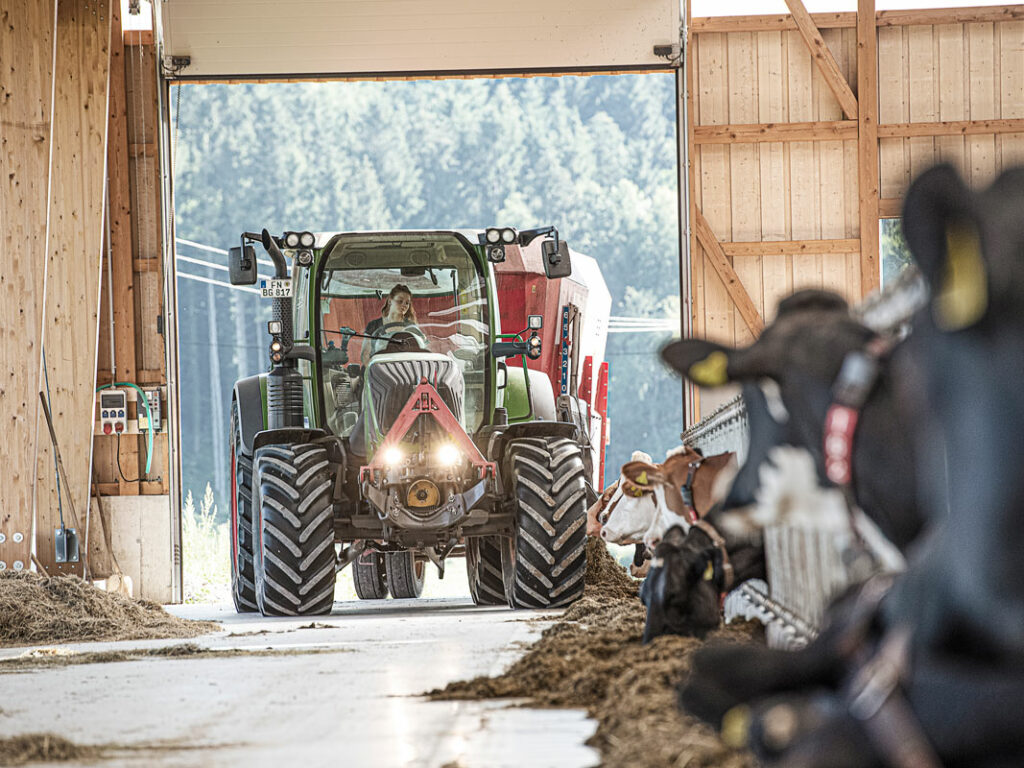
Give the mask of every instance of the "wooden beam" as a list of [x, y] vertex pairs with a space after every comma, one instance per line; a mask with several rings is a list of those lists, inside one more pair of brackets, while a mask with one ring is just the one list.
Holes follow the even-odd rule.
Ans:
[[856, 238], [846, 239], [779, 241], [725, 242], [720, 243], [725, 254], [730, 257], [739, 256], [787, 255], [806, 253], [811, 254], [833, 254], [856, 253], [860, 251], [860, 240]]
[[984, 134], [1024, 133], [1024, 119], [1002, 119], [932, 122], [917, 122], [886, 124], [878, 126], [878, 138], [921, 137]]
[[[102, 248], [105, 228], [104, 211], [111, 0], [60, 0], [57, 12], [48, 246], [46, 250], [46, 303], [44, 338], [49, 377], [50, 407], [69, 485], [60, 487], [64, 500], [70, 495], [79, 511], [88, 507], [93, 425]], [[54, 474], [54, 459], [45, 424], [40, 422], [36, 472], [36, 553], [50, 573], [82, 573], [82, 563], [55, 563], [54, 528], [59, 527], [57, 489]]]
[[877, 119], [878, 110], [877, 91], [877, 32], [875, 24], [875, 0], [858, 0], [857, 51], [858, 93], [860, 108], [859, 118], [858, 166], [859, 222], [861, 249], [860, 269], [861, 277], [861, 296], [866, 295], [880, 286], [878, 202], [879, 190], [878, 142]]
[[151, 157], [156, 155], [156, 145], [151, 142], [146, 142], [142, 143], [133, 143], [127, 146], [130, 156], [134, 158], [139, 157]]
[[787, 5], [808, 48], [816, 65], [824, 78], [825, 82], [839, 103], [845, 115], [850, 119], [857, 119], [858, 103], [832, 54], [803, 4], [802, 0], [786, 0]]
[[0, 533], [5, 534], [0, 545], [0, 559], [8, 569], [29, 568], [32, 543], [32, 513], [39, 404], [41, 341], [45, 292], [42, 260], [46, 252], [47, 185], [51, 127], [55, 1], [7, 0], [0, 24], [0, 220], [0, 330], [0, 401], [2, 405], [3, 460], [0, 464]]
[[[961, 8], [947, 8], [908, 10], [889, 10], [876, 12], [876, 24], [881, 27], [967, 23], [989, 23], [1024, 19], [1024, 5], [1004, 5]], [[758, 15], [703, 17], [694, 19], [690, 28], [693, 33], [711, 33], [781, 31], [798, 29], [792, 16], [785, 14], [773, 15]], [[818, 29], [833, 28], [856, 28], [856, 13], [851, 12], [810, 13], [811, 20]]]
[[[777, 15], [748, 15], [704, 17], [694, 19], [691, 28], [693, 33], [718, 33], [772, 31], [785, 31], [799, 29], [793, 16], [789, 14], [779, 14]], [[856, 14], [852, 12], [810, 13], [813, 25], [818, 29], [829, 28], [852, 28], [856, 26]]]
[[123, 35], [123, 41], [125, 46], [144, 46], [153, 45], [154, 39], [152, 30], [126, 30]]
[[[114, 2], [112, 10], [110, 57], [109, 132], [107, 153], [110, 214], [110, 246], [111, 252], [114, 353], [117, 380], [134, 382], [136, 377], [135, 313], [134, 309], [135, 281], [132, 248], [132, 211], [129, 172], [129, 146], [127, 136], [128, 116], [125, 85], [125, 62], [120, 2]], [[139, 477], [139, 453], [137, 440], [129, 438], [120, 442], [119, 453], [122, 468], [127, 477]], [[138, 484], [119, 479], [123, 494], [137, 492]]]
[[879, 11], [876, 15], [876, 26], [937, 25], [971, 23], [989, 23], [1005, 21], [1024, 20], [1024, 5], [985, 6], [966, 8], [946, 8], [907, 10], [895, 10]]
[[789, 123], [735, 124], [695, 126], [694, 131], [694, 140], [697, 145], [795, 141], [821, 141], [854, 140], [858, 137], [858, 126], [856, 120]]
[[763, 322], [757, 309], [732, 266], [721, 244], [701, 211], [695, 209], [695, 218], [693, 222], [697, 238], [702, 246], [710, 262], [718, 274], [741, 316], [755, 338], [759, 335], [763, 328]]
[[900, 198], [881, 198], [878, 202], [878, 214], [879, 218], [898, 218], [902, 217], [903, 200]]
[[161, 261], [157, 258], [139, 258], [133, 260], [133, 267], [134, 271], [139, 273], [158, 272], [161, 270]]

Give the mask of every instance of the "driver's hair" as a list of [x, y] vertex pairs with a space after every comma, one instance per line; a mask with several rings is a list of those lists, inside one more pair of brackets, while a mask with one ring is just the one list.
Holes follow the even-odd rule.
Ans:
[[403, 319], [405, 322], [419, 324], [412, 303], [413, 296], [409, 288], [403, 284], [396, 284], [390, 291], [382, 309], [382, 317], [386, 318], [389, 315], [391, 299], [398, 294], [403, 293], [409, 296], [410, 302], [409, 308], [406, 313]]

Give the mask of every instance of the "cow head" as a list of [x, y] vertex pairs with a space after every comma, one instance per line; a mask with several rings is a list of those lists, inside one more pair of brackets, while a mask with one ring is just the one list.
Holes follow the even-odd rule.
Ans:
[[671, 527], [654, 550], [650, 571], [641, 588], [640, 597], [648, 610], [643, 637], [644, 644], [660, 635], [671, 634], [702, 637], [720, 623], [720, 595], [724, 587], [723, 555], [704, 532], [692, 527], [688, 533], [680, 527]]
[[637, 543], [643, 539], [645, 534], [665, 504], [665, 475], [660, 465], [644, 461], [631, 461], [622, 466], [618, 485], [608, 504], [599, 517], [602, 538], [609, 542], [619, 544]]

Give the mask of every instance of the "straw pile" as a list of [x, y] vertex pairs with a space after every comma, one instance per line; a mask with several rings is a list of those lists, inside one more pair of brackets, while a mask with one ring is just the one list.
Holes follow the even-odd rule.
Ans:
[[74, 576], [44, 577], [35, 573], [6, 571], [0, 574], [0, 647], [73, 642], [168, 638], [186, 638], [221, 630], [217, 623], [184, 620], [168, 614], [159, 604], [144, 600], [134, 600], [118, 594], [105, 592]]
[[[602, 765], [650, 768], [685, 765], [689, 768], [751, 768], [756, 764], [750, 755], [726, 748], [712, 730], [680, 712], [675, 705], [675, 685], [688, 672], [692, 653], [704, 643], [693, 638], [663, 637], [644, 647], [640, 643], [646, 610], [637, 597], [637, 583], [613, 560], [600, 540], [589, 541], [586, 595], [565, 612], [559, 622], [548, 628], [525, 656], [498, 677], [457, 682], [427, 695], [434, 700], [472, 700], [502, 698], [524, 698], [530, 707], [584, 708], [600, 725], [589, 743], [602, 753]], [[711, 635], [715, 640], [749, 640], [755, 631], [752, 625], [730, 625]]]

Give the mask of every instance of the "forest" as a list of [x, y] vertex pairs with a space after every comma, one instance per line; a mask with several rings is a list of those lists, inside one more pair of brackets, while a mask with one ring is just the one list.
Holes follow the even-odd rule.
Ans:
[[[679, 257], [675, 82], [672, 74], [617, 75], [420, 81], [252, 84], [181, 84], [173, 87], [171, 100], [180, 337], [183, 489], [201, 497], [208, 482], [221, 517], [229, 507], [228, 420], [233, 381], [266, 369], [268, 302], [251, 293], [228, 286], [222, 250], [237, 244], [241, 231], [346, 230], [555, 225], [575, 250], [597, 258], [613, 298], [612, 316], [655, 319], [679, 327]], [[678, 443], [682, 424], [682, 382], [661, 365], [656, 352], [672, 334], [664, 330], [609, 334], [611, 442], [605, 479], [639, 447], [658, 458]]]

